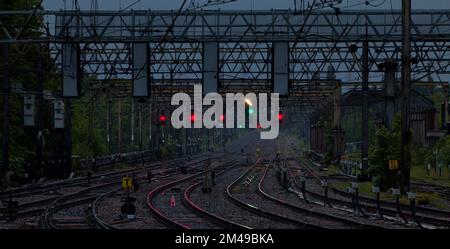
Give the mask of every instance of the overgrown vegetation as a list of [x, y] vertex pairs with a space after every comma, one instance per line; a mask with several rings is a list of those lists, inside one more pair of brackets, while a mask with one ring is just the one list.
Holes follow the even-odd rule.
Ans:
[[324, 155], [323, 163], [327, 166], [329, 166], [333, 160], [335, 156], [334, 153], [334, 145], [335, 141], [334, 140], [333, 129], [333, 125], [332, 121], [326, 120], [325, 120], [321, 122], [323, 126], [324, 132], [324, 137], [326, 148]]
[[160, 154], [162, 159], [171, 159], [175, 157], [176, 155], [176, 145], [172, 143], [173, 144], [164, 144], [160, 149]]
[[292, 137], [297, 138], [296, 140], [298, 143], [298, 149], [299, 147], [301, 151], [309, 151], [309, 140], [302, 136], [300, 130], [297, 128], [292, 128], [294, 129], [290, 129], [289, 132]]
[[376, 132], [375, 143], [369, 147], [369, 166], [368, 173], [375, 177], [375, 184], [381, 186], [383, 190], [385, 190], [395, 186], [398, 180], [397, 171], [390, 170], [388, 166], [389, 160], [399, 160], [401, 153], [401, 117], [398, 113], [394, 118], [391, 131], [384, 127], [380, 127]]
[[[388, 163], [389, 160], [399, 160], [401, 155], [401, 118], [399, 114], [397, 114], [394, 119], [392, 132], [384, 127], [377, 128], [375, 143], [370, 146], [369, 161], [369, 173], [373, 176], [375, 176], [375, 183], [379, 184], [384, 190], [397, 186], [398, 182], [397, 170], [389, 170]], [[410, 153], [411, 162], [405, 164], [411, 169], [411, 178], [425, 178], [424, 174], [417, 175], [419, 172], [426, 172], [429, 164], [433, 171], [441, 166], [443, 173], [450, 163], [450, 136], [445, 136], [438, 141], [432, 148], [428, 148], [412, 144], [408, 145], [407, 149], [407, 153]], [[415, 170], [415, 168], [419, 168], [422, 170]]]
[[[64, 129], [53, 129], [53, 109], [52, 100], [43, 100], [39, 112], [40, 116], [36, 121], [35, 127], [23, 127], [23, 94], [10, 90], [9, 99], [9, 160], [10, 168], [5, 170], [13, 170], [19, 178], [25, 174], [27, 162], [34, 161], [36, 157], [36, 137], [38, 132], [42, 131], [45, 143], [43, 151], [43, 158], [48, 159], [52, 157], [64, 155]], [[50, 55], [48, 46], [40, 44], [8, 44], [9, 62], [9, 75], [10, 89], [17, 84], [21, 85], [23, 91], [35, 94], [38, 90], [38, 80], [39, 76], [38, 65], [42, 63], [42, 74], [43, 89], [52, 91], [53, 95], [58, 95], [61, 89], [61, 83], [60, 72], [54, 63], [54, 59]], [[73, 143], [72, 154], [84, 157], [92, 155], [88, 141], [88, 111], [89, 105], [84, 105], [88, 98], [84, 97], [78, 100], [74, 100], [72, 107], [72, 133]], [[11, 37], [15, 37], [21, 32], [25, 37], [33, 36], [37, 37], [41, 35], [43, 19], [36, 17], [31, 19], [26, 29], [21, 29], [27, 21], [27, 16], [16, 16], [2, 16], [0, 21]], [[39, 0], [17, 0], [13, 1], [0, 1], [0, 10], [17, 10], [32, 9], [38, 4]], [[94, 127], [93, 142], [94, 154], [100, 155], [108, 152], [105, 139], [101, 139], [104, 132], [101, 127]], [[0, 60], [0, 82], [4, 81], [3, 68], [3, 60]], [[4, 120], [6, 113], [0, 111], [0, 123]], [[3, 130], [0, 130], [0, 142], [3, 138]], [[4, 39], [6, 34], [2, 31], [0, 37]], [[0, 106], [4, 105], [3, 98], [0, 98]], [[0, 149], [0, 154], [3, 159], [2, 151]], [[86, 85], [86, 78], [82, 83]]]
[[[9, 128], [10, 141], [9, 146], [10, 154], [9, 158], [10, 164], [10, 168], [20, 175], [24, 175], [24, 164], [26, 160], [34, 156], [32, 152], [35, 147], [34, 137], [35, 135], [32, 130], [23, 128], [22, 123], [23, 123], [21, 114], [23, 109], [22, 100], [22, 96], [17, 94], [10, 94], [9, 99], [10, 114], [15, 114], [9, 116], [10, 127]], [[9, 75], [10, 89], [13, 84], [20, 83], [26, 89], [35, 90], [37, 81], [36, 66], [36, 60], [31, 58], [36, 58], [40, 51], [45, 53], [46, 48], [28, 44], [13, 44], [8, 46], [9, 60]], [[11, 16], [5, 17], [3, 16], [0, 20], [4, 28], [8, 31], [10, 36], [15, 37], [21, 32], [21, 28], [26, 21], [26, 16]], [[19, 0], [15, 1], [0, 1], [0, 10], [19, 10], [33, 6], [37, 4], [38, 0]], [[22, 31], [22, 36], [31, 36], [29, 35], [40, 36], [40, 28], [42, 20], [38, 18], [33, 18], [29, 23], [28, 28]], [[54, 74], [49, 74], [43, 79], [51, 87], [55, 87]], [[4, 67], [3, 60], [0, 60], [0, 80], [3, 84], [4, 79], [3, 70]], [[43, 121], [47, 120], [49, 109], [45, 108], [43, 111]], [[6, 113], [0, 112], [0, 118], [3, 123]], [[6, 40], [6, 33], [1, 30], [0, 37]], [[4, 106], [4, 100], [2, 97], [0, 101], [0, 106]], [[0, 130], [0, 139], [3, 140], [3, 132]], [[3, 45], [0, 52], [3, 53]], [[44, 61], [49, 60], [45, 56]]]
[[441, 166], [443, 168], [447, 167], [450, 163], [450, 136], [446, 136], [442, 138], [441, 138], [431, 150], [427, 150], [424, 152], [423, 159], [421, 158], [423, 161], [422, 165], [427, 166], [429, 163], [431, 167], [437, 167]]
[[[350, 109], [347, 114], [342, 117], [342, 128], [345, 132], [346, 143], [358, 142], [362, 140], [362, 113], [360, 107], [346, 107]], [[376, 135], [376, 123], [373, 119], [369, 119], [369, 143], [374, 143]], [[372, 111], [369, 107], [369, 112], [373, 112]]]

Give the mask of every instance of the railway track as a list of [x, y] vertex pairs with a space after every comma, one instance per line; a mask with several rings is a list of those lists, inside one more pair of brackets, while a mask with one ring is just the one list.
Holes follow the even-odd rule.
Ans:
[[[186, 229], [190, 229], [207, 228], [211, 229], [230, 228], [249, 228], [230, 219], [225, 218], [214, 213], [205, 210], [200, 204], [196, 204], [191, 198], [191, 192], [203, 185], [203, 181], [202, 177], [204, 172], [203, 172], [165, 184], [155, 189], [148, 194], [147, 199], [147, 205], [156, 217], [170, 227]], [[231, 146], [231, 154], [234, 157], [239, 154], [241, 149], [245, 149], [247, 160], [253, 150], [257, 145], [251, 135], [244, 145], [236, 146]], [[236, 164], [236, 159], [232, 159], [227, 163], [222, 163], [214, 169], [216, 171], [221, 170], [221, 172], [215, 176], [219, 178], [235, 168]], [[175, 207], [169, 207], [169, 199], [173, 196], [175, 199]]]
[[[47, 192], [60, 189], [61, 187], [68, 186], [82, 185], [86, 183], [88, 179], [87, 175], [80, 177], [75, 177], [77, 178], [59, 180], [51, 182], [46, 182], [31, 184], [22, 187], [4, 190], [4, 195], [8, 197], [10, 194], [12, 198], [17, 198], [29, 196]], [[109, 172], [105, 173], [92, 175], [91, 179], [92, 181], [101, 180], [115, 178], [138, 171], [145, 169], [149, 169], [160, 166], [162, 162], [155, 162], [157, 163], [148, 164], [144, 166], [138, 166], [135, 168], [116, 171]], [[174, 162], [183, 162], [187, 158], [180, 158], [172, 160]], [[142, 163], [138, 162], [131, 165], [139, 165]]]
[[92, 221], [92, 213], [88, 206], [100, 196], [116, 189], [119, 182], [110, 182], [89, 187], [60, 197], [55, 200], [48, 206], [44, 210], [41, 223], [42, 228], [49, 229], [68, 228], [60, 225], [66, 223], [67, 217], [71, 217], [76, 216], [76, 227], [81, 228], [95, 228], [94, 224]]
[[100, 195], [93, 201], [90, 212], [92, 213], [93, 222], [97, 228], [106, 229], [119, 229], [119, 227], [111, 224], [104, 220], [100, 217], [97, 211], [101, 201], [107, 197], [108, 196], [121, 190], [121, 186], [110, 191], [104, 193]]
[[[19, 208], [17, 216], [20, 217], [25, 217], [34, 216], [41, 213], [54, 202], [64, 196], [73, 192], [75, 193], [89, 185], [83, 179], [83, 182], [74, 182], [71, 184], [68, 182], [64, 182], [60, 185], [51, 184], [51, 188], [46, 188], [39, 190], [38, 194], [34, 191], [28, 194], [23, 193], [23, 199], [14, 199], [21, 202]], [[107, 183], [119, 183], [122, 177], [128, 175], [145, 173], [149, 171], [165, 171], [169, 173], [174, 171], [178, 171], [181, 163], [187, 166], [206, 160], [210, 156], [209, 153], [206, 155], [200, 155], [194, 158], [189, 162], [183, 162], [182, 159], [177, 159], [164, 163], [160, 163], [160, 162], [152, 164], [146, 167], [130, 170], [109, 173], [101, 176], [97, 176], [95, 180], [91, 181], [91, 186], [101, 185]], [[0, 212], [4, 213], [7, 208], [1, 208]], [[26, 202], [24, 199], [31, 199], [39, 199]]]
[[[226, 224], [230, 228], [247, 229], [251, 229], [251, 227], [242, 224], [232, 220], [225, 217], [225, 213], [221, 216], [218, 214], [211, 211], [209, 211], [201, 205], [205, 203], [199, 204], [192, 200], [191, 195], [194, 190], [198, 189], [202, 186], [202, 182], [198, 182], [193, 184], [184, 191], [184, 199], [187, 204], [193, 211], [198, 213], [199, 215], [207, 217], [211, 219], [215, 219], [222, 223]], [[224, 175], [228, 175], [224, 173], [226, 172], [222, 172], [222, 174], [216, 176], [219, 178]], [[213, 191], [217, 191], [215, 186]]]
[[[243, 166], [228, 170], [225, 174], [216, 176], [216, 184], [214, 187], [212, 192], [207, 194], [202, 193], [199, 188], [201, 186], [199, 183], [191, 185], [185, 192], [185, 196], [188, 201], [193, 203], [197, 207], [195, 211], [202, 215], [211, 216], [216, 219], [225, 219], [234, 223], [234, 227], [242, 229], [254, 229], [287, 228], [297, 228], [297, 226], [292, 224], [288, 224], [284, 221], [281, 221], [278, 217], [274, 217], [269, 215], [261, 215], [261, 213], [249, 210], [247, 206], [243, 205], [239, 202], [234, 202], [228, 195], [227, 190], [232, 183], [241, 178], [243, 173], [247, 171], [251, 166]], [[256, 143], [251, 143], [247, 149], [251, 155], [260, 144], [255, 142]]]
[[[424, 224], [428, 224], [437, 228], [444, 228], [442, 227], [450, 228], [450, 214], [445, 217], [445, 211], [426, 208], [426, 212], [423, 207], [419, 208], [416, 207], [416, 216], [419, 221]], [[359, 195], [360, 205], [374, 214], [377, 211], [376, 206], [376, 200], [368, 197], [360, 196]], [[381, 205], [381, 210], [384, 214], [392, 216], [397, 216], [397, 211], [394, 203], [385, 201], [380, 201]], [[413, 219], [410, 207], [404, 204], [400, 204], [402, 215], [404, 218], [410, 221]], [[345, 198], [351, 198], [347, 192], [343, 191], [333, 188], [332, 191], [338, 195]], [[332, 198], [332, 201], [337, 203], [340, 202], [342, 203], [342, 199]], [[349, 203], [348, 201], [344, 201], [344, 203]]]
[[[33, 184], [33, 185], [24, 187], [7, 190], [4, 191], [4, 196], [7, 197], [17, 198], [30, 196], [39, 194], [46, 193], [57, 190], [63, 187], [82, 185], [86, 184], [88, 180], [88, 177], [84, 176], [71, 179], [66, 179], [53, 182], [49, 183]], [[144, 170], [149, 170], [156, 169], [166, 164], [172, 164], [177, 165], [182, 164], [188, 160], [188, 157], [173, 159], [167, 162], [161, 162], [161, 161], [149, 164], [145, 166], [138, 166], [135, 168], [116, 171], [100, 174], [92, 175], [91, 180], [92, 182], [119, 179], [125, 175], [129, 175], [134, 173], [138, 173]], [[203, 154], [192, 157], [191, 160], [194, 160], [199, 157], [203, 157], [213, 154], [208, 152]]]
[[[366, 222], [356, 221], [345, 217], [332, 214], [328, 208], [329, 207], [315, 207], [311, 205], [304, 205], [294, 204], [289, 200], [298, 199], [296, 195], [285, 191], [276, 184], [274, 184], [277, 180], [274, 174], [270, 174], [271, 165], [267, 165], [259, 182], [258, 190], [261, 195], [269, 199], [279, 205], [286, 207], [292, 211], [289, 212], [290, 216], [308, 223], [319, 226], [326, 229], [380, 229], [385, 227], [378, 225], [371, 224], [370, 222]], [[269, 183], [265, 184], [267, 178], [271, 178]], [[284, 196], [283, 199], [274, 195]]]
[[[446, 228], [450, 227], [450, 214], [447, 216], [444, 215], [448, 212], [442, 210], [438, 210], [421, 207], [416, 209], [416, 217], [421, 224], [426, 228]], [[328, 196], [328, 201], [332, 204], [341, 206], [345, 208], [348, 207], [352, 207], [351, 194], [335, 188], [331, 188], [331, 193], [332, 195]], [[368, 198], [370, 197], [359, 196], [359, 206], [371, 217], [375, 217], [377, 212], [376, 199]], [[380, 201], [381, 207], [380, 209], [384, 216], [391, 220], [398, 220], [398, 213], [394, 202]], [[404, 204], [400, 204], [402, 217], [403, 221], [411, 225], [415, 224], [410, 207]], [[308, 194], [322, 201], [324, 200], [324, 196], [314, 191], [307, 191]], [[301, 165], [307, 165], [307, 162], [296, 160], [297, 163]]]
[[[205, 172], [201, 172], [163, 185], [150, 192], [147, 197], [147, 204], [151, 211], [162, 221], [170, 227], [186, 229], [210, 229], [235, 228], [236, 224], [225, 219], [221, 219], [208, 215], [198, 215], [197, 213], [200, 208], [190, 201], [186, 191], [182, 192], [183, 189], [189, 190], [192, 185], [196, 185], [202, 183], [202, 177]], [[228, 162], [214, 168], [216, 170], [225, 169], [231, 167], [230, 162]], [[170, 204], [172, 197], [175, 201], [174, 205]]]
[[[60, 197], [53, 201], [45, 210], [43, 214], [42, 223], [43, 228], [49, 228], [54, 229], [58, 228], [58, 219], [53, 218], [58, 211], [62, 211], [74, 208], [79, 208], [79, 206], [87, 203], [92, 205], [84, 208], [86, 211], [85, 228], [94, 228], [98, 227], [103, 228], [111, 228], [115, 227], [101, 220], [99, 220], [94, 207], [96, 207], [99, 201], [109, 194], [118, 190], [117, 184], [119, 186], [120, 181], [113, 180], [112, 182], [97, 185], [72, 193]], [[166, 171], [169, 175], [177, 174], [180, 170], [177, 167], [178, 162], [170, 164], [170, 170]], [[195, 165], [203, 162], [209, 158], [207, 157], [200, 157], [192, 161], [186, 165]], [[136, 181], [143, 180], [145, 176], [135, 178]], [[79, 220], [83, 220], [81, 217]]]
[[[121, 212], [119, 207], [123, 204], [114, 197], [127, 194], [119, 187], [112, 190], [104, 193], [98, 196], [92, 204], [91, 211], [94, 222], [97, 228], [104, 229], [121, 229], [127, 227], [123, 225], [129, 226], [138, 222], [142, 222], [142, 217], [138, 217], [140, 214], [139, 206], [137, 206], [137, 211], [135, 219], [127, 220], [122, 218], [118, 220], [112, 219], [113, 215], [111, 214], [117, 214]], [[153, 186], [163, 181], [170, 182], [170, 178], [183, 176], [179, 172], [170, 174], [153, 178], [152, 179], [152, 183], [149, 184], [148, 181], [138, 181], [139, 185], [144, 189], [144, 184], [148, 184], [150, 188], [157, 186]], [[110, 200], [114, 200], [113, 205], [117, 205], [117, 207], [110, 208], [104, 208], [103, 205], [112, 204], [107, 202], [108, 197]], [[136, 195], [137, 203], [145, 202], [145, 198], [141, 198], [141, 192]], [[104, 209], [108, 210], [108, 213], [106, 214]]]
[[[121, 188], [120, 187], [115, 189], [111, 191], [104, 193], [96, 198], [92, 205], [91, 211], [93, 215], [94, 222], [96, 223], [97, 227], [104, 229], [119, 229], [122, 227], [121, 226], [113, 224], [101, 218], [98, 212], [99, 211], [101, 202], [107, 197], [120, 192]], [[165, 175], [161, 175], [157, 177], [153, 178], [151, 182], [155, 183], [156, 182], [166, 181], [170, 182], [169, 178], [179, 177], [177, 178], [179, 178], [183, 176], [180, 172], [173, 172]], [[197, 171], [201, 171], [199, 168], [199, 164], [195, 164], [197, 165], [192, 165], [192, 168], [190, 170], [192, 173], [195, 169]], [[148, 184], [148, 181], [138, 181], [140, 185], [147, 184]]]
[[[411, 184], [416, 187], [423, 189], [426, 193], [427, 192], [435, 193], [447, 200], [450, 200], [450, 187], [448, 187], [437, 185], [432, 183], [424, 182], [412, 182]], [[450, 212], [447, 210], [441, 210], [437, 209], [437, 210], [442, 211], [444, 211], [443, 215], [450, 215]]]
[[[63, 188], [78, 187], [76, 186], [83, 187], [87, 185], [88, 179], [87, 176], [80, 177], [69, 179], [59, 180], [51, 182], [44, 182], [37, 184], [30, 184], [23, 187], [8, 189], [2, 191], [2, 196], [4, 199], [11, 198], [18, 201], [21, 209], [36, 206], [38, 202], [45, 203], [45, 202], [49, 203], [57, 198], [59, 194], [57, 192]], [[164, 164], [179, 165], [185, 164], [188, 160], [188, 157], [173, 159], [167, 162], [159, 162], [148, 164], [141, 166], [141, 162], [134, 163], [132, 164], [140, 165], [134, 168], [110, 172], [100, 174], [92, 175], [91, 180], [92, 184], [100, 183], [108, 181], [119, 180], [124, 176], [129, 175], [147, 170], [157, 169], [164, 166]], [[220, 157], [229, 153], [224, 152], [218, 153], [207, 152], [202, 154], [193, 156], [189, 160], [194, 161], [198, 158], [204, 157], [215, 158]], [[38, 195], [44, 195], [45, 198], [41, 200], [34, 200], [30, 201], [26, 199], [29, 197], [35, 197]], [[57, 194], [52, 198], [47, 198], [52, 192]], [[4, 207], [0, 207], [0, 213], [7, 209]], [[233, 144], [237, 141], [232, 141], [231, 144]]]
[[[152, 222], [164, 223], [166, 227], [189, 228], [198, 228], [197, 224], [202, 227], [213, 228], [236, 228], [240, 226], [217, 216], [200, 213], [201, 209], [192, 202], [189, 197], [189, 193], [197, 187], [201, 185], [202, 181], [203, 172], [201, 163], [194, 166], [198, 169], [197, 172], [191, 172], [192, 176], [184, 177], [178, 175], [178, 179], [163, 182], [158, 186], [151, 187], [144, 201], [152, 216], [158, 219]], [[236, 155], [238, 155], [238, 161], [243, 159], [240, 153], [241, 148], [252, 145], [253, 138], [256, 134], [252, 135], [250, 134], [248, 139], [243, 143], [238, 140], [234, 141], [226, 147], [229, 152], [222, 156], [217, 160], [221, 165], [214, 170], [223, 169], [222, 173], [228, 172], [228, 170], [233, 168], [236, 161]], [[176, 204], [174, 208], [169, 208], [169, 201], [172, 194], [174, 194]], [[228, 163], [225, 163], [230, 155], [232, 155]], [[222, 174], [220, 173], [216, 175], [218, 177]], [[166, 194], [168, 192], [175, 192]]]
[[[439, 228], [450, 227], [450, 212], [442, 210], [438, 210], [421, 207], [417, 207], [416, 212], [416, 216], [420, 223], [427, 228]], [[352, 195], [344, 191], [333, 188], [332, 187], [330, 193], [334, 194], [327, 197], [328, 202], [333, 205], [338, 205], [340, 209], [351, 211], [352, 205], [351, 199]], [[308, 177], [314, 179], [316, 185], [319, 185], [322, 180], [327, 180], [324, 178], [319, 176], [310, 162], [303, 158], [292, 157], [288, 159], [295, 162], [298, 166], [306, 171]], [[359, 205], [369, 217], [376, 217], [377, 208], [376, 205], [376, 199], [368, 198], [370, 197], [359, 196]], [[381, 210], [387, 219], [398, 222], [397, 211], [394, 203], [386, 201], [381, 201]], [[401, 209], [403, 218], [407, 223], [404, 225], [415, 225], [409, 205], [401, 205]], [[325, 198], [322, 194], [316, 191], [306, 190], [307, 194], [323, 202]], [[298, 182], [294, 181], [297, 188], [301, 188]], [[292, 148], [290, 150], [291, 154], [295, 154]], [[442, 216], [446, 217], [438, 218], [435, 216]]]
[[[247, 170], [239, 177], [229, 185], [226, 187], [226, 196], [237, 205], [250, 211], [258, 215], [266, 217], [277, 221], [281, 223], [279, 228], [321, 228], [321, 227], [303, 222], [280, 214], [279, 210], [276, 205], [263, 205], [267, 200], [257, 194], [255, 183], [257, 183], [254, 181], [258, 174], [260, 175], [263, 168], [259, 165], [260, 161], [256, 161], [258, 162]], [[244, 183], [246, 188], [240, 190], [238, 195], [236, 190], [237, 186], [241, 187]], [[246, 176], [250, 177], [245, 178]]]

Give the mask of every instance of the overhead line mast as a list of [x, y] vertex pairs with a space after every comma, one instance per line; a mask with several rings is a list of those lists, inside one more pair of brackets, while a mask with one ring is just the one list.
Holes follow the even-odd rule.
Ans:
[[401, 143], [401, 157], [400, 180], [401, 188], [402, 192], [409, 191], [410, 175], [410, 170], [411, 156], [408, 147], [411, 139], [410, 128], [410, 103], [411, 71], [411, 0], [402, 0], [402, 51], [401, 60], [402, 66], [401, 77], [402, 83], [401, 92], [402, 96], [401, 100], [402, 108], [401, 106], [402, 120]]

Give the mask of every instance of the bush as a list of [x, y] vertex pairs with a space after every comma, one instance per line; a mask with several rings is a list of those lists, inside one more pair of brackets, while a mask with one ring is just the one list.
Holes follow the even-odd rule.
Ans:
[[11, 170], [15, 173], [16, 176], [21, 178], [25, 176], [25, 170], [23, 166], [25, 165], [25, 161], [23, 157], [20, 157], [14, 156], [10, 158], [10, 166]]
[[386, 127], [381, 127], [377, 130], [375, 139], [375, 143], [370, 147], [369, 160], [369, 165], [368, 173], [376, 178], [375, 184], [378, 184], [384, 191], [392, 187], [396, 186], [398, 178], [397, 171], [390, 170], [388, 166], [389, 160], [399, 160], [401, 155], [401, 117], [397, 114], [394, 119], [393, 124], [393, 128], [391, 132]]
[[160, 154], [162, 159], [171, 159], [175, 157], [176, 155], [176, 145], [174, 144], [164, 144], [160, 149]]
[[441, 138], [430, 151], [428, 151], [427, 155], [426, 153], [424, 165], [430, 164], [432, 167], [436, 167], [436, 157], [435, 153], [437, 152], [437, 157], [438, 163], [442, 165], [443, 168], [450, 164], [450, 136], [446, 136], [442, 138]]

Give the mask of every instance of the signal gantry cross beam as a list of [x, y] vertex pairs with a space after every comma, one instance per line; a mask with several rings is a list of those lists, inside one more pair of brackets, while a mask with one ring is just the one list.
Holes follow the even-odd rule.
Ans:
[[[60, 64], [62, 60], [61, 51], [64, 43], [74, 43], [80, 45], [80, 57], [83, 74], [96, 75], [98, 79], [111, 79], [110, 75], [114, 75], [121, 79], [131, 79], [133, 72], [132, 64], [133, 56], [130, 44], [145, 42], [149, 44], [149, 69], [153, 88], [186, 88], [196, 83], [201, 83], [204, 71], [202, 56], [204, 44], [209, 42], [218, 43], [218, 81], [222, 89], [270, 89], [270, 85], [273, 57], [271, 52], [274, 42], [288, 43], [289, 81], [291, 86], [302, 90], [310, 88], [311, 80], [331, 72], [324, 70], [323, 64], [330, 65], [324, 68], [332, 68], [337, 78], [356, 85], [361, 83], [361, 71], [362, 43], [366, 38], [369, 42], [369, 70], [371, 74], [371, 81], [380, 81], [383, 73], [377, 66], [389, 59], [400, 62], [401, 54], [401, 12], [383, 11], [347, 11], [337, 15], [331, 11], [314, 11], [308, 19], [306, 15], [283, 10], [255, 11], [183, 11], [174, 21], [176, 13], [172, 11], [132, 11], [119, 12], [105, 11], [37, 11], [35, 15], [44, 19], [46, 23], [41, 36], [27, 37], [25, 34], [14, 40], [15, 28], [7, 27], [1, 30], [0, 43], [48, 43], [52, 49], [53, 58]], [[429, 10], [412, 12], [412, 70], [413, 81], [431, 76], [440, 82], [442, 75], [450, 74], [450, 15], [448, 11]], [[0, 11], [0, 17], [13, 16], [29, 16], [31, 11]], [[354, 52], [348, 48], [353, 45], [359, 48]], [[299, 30], [304, 23], [304, 31], [300, 35]]]

